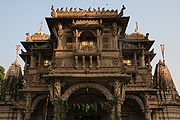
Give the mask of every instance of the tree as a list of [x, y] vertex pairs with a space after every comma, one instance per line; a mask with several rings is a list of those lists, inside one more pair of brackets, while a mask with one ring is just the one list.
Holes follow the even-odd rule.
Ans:
[[0, 66], [0, 88], [2, 86], [4, 78], [5, 73], [4, 73], [5, 71], [4, 67]]

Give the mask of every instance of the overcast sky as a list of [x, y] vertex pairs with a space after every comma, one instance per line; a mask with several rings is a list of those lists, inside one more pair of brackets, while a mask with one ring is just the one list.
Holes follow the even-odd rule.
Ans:
[[[76, 7], [80, 8], [87, 9], [91, 6], [91, 8], [104, 7], [107, 9], [116, 9], [120, 10], [122, 5], [126, 5], [126, 8], [124, 16], [130, 16], [130, 20], [127, 29], [126, 33], [130, 34], [130, 33], [134, 32], [136, 20], [139, 24], [139, 31], [143, 33], [150, 33], [150, 40], [156, 40], [152, 48], [154, 48], [157, 54], [152, 63], [153, 67], [155, 67], [155, 64], [161, 59], [160, 44], [165, 44], [165, 59], [168, 66], [172, 75], [173, 79], [178, 90], [180, 92], [180, 46], [180, 12], [180, 0], [2, 0], [0, 4], [0, 41], [0, 65], [4, 66], [7, 70], [11, 63], [15, 60], [15, 45], [21, 43], [19, 42], [25, 40], [25, 33], [29, 32], [31, 35], [39, 30], [40, 22], [43, 21], [43, 30], [45, 33], [49, 33], [48, 28], [46, 22], [44, 18], [50, 15], [50, 11], [51, 5], [54, 5], [54, 8], [69, 7]], [[19, 61], [23, 68], [23, 61], [19, 57]]]

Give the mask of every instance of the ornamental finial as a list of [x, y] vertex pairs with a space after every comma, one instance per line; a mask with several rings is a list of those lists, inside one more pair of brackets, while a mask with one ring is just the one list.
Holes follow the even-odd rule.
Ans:
[[136, 22], [136, 27], [135, 32], [138, 32], [139, 31], [138, 22]]
[[165, 63], [165, 55], [164, 51], [165, 49], [165, 45], [163, 44], [160, 45], [162, 54], [163, 59], [163, 63]]

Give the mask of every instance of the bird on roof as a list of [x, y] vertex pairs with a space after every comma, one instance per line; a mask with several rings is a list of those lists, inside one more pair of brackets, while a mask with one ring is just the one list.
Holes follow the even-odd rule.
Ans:
[[84, 9], [80, 8], [79, 8], [80, 11]]
[[89, 12], [91, 9], [91, 7], [89, 7], [88, 10]]
[[68, 8], [66, 6], [66, 11], [68, 11]]
[[63, 10], [63, 6], [60, 10], [62, 11]]
[[78, 10], [77, 9], [77, 8], [78, 7], [74, 8], [74, 11]]
[[72, 11], [73, 8], [71, 7], [69, 11]]
[[106, 8], [102, 8], [102, 11], [106, 10], [104, 9]]
[[100, 7], [98, 7], [98, 11], [100, 11]]

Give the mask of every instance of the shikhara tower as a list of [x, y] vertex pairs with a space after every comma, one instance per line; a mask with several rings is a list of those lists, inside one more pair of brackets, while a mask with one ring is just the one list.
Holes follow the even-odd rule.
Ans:
[[155, 76], [152, 75], [151, 62], [155, 55], [154, 51], [150, 50], [155, 40], [148, 40], [149, 32], [145, 35], [139, 31], [137, 23], [135, 31], [129, 35], [125, 33], [130, 17], [124, 17], [123, 15], [124, 7], [118, 13], [118, 10], [92, 9], [90, 8], [87, 10], [72, 8], [69, 10], [57, 9], [51, 8], [51, 17], [45, 17], [49, 28], [50, 36], [42, 32], [42, 23], [39, 31], [31, 36], [28, 32], [25, 40], [20, 42], [25, 49], [20, 55], [25, 63], [23, 78], [20, 73], [19, 64], [13, 63], [7, 73], [6, 78], [6, 83], [3, 88], [2, 99], [0, 103], [0, 120], [76, 120], [176, 120], [180, 119], [180, 99], [167, 66], [165, 65], [165, 61], [158, 63], [155, 70]]

